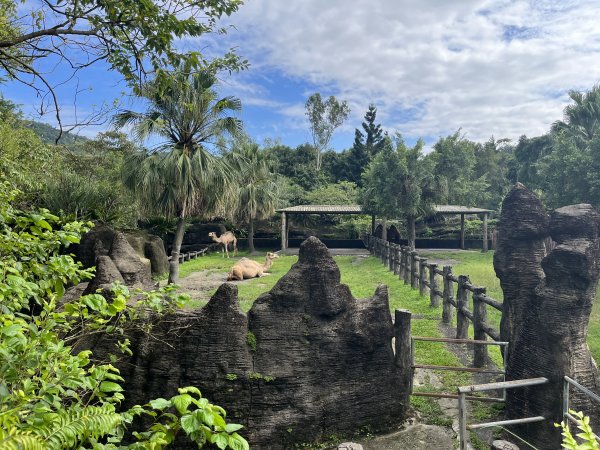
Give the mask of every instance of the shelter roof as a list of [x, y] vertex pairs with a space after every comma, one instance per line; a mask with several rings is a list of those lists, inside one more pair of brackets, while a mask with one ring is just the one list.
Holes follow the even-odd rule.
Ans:
[[276, 212], [282, 212], [296, 214], [364, 214], [360, 206], [358, 205], [299, 205], [276, 210]]
[[492, 212], [492, 210], [479, 208], [462, 206], [456, 205], [434, 205], [434, 211], [438, 214], [476, 214], [487, 213]]

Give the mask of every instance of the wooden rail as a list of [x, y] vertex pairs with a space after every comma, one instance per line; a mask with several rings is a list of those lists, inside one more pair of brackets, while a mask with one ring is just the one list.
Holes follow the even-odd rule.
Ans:
[[[420, 291], [421, 295], [429, 295], [430, 301], [430, 306], [435, 307], [442, 305], [442, 321], [447, 324], [451, 324], [455, 311], [457, 327], [456, 339], [468, 339], [469, 325], [473, 325], [475, 341], [486, 341], [488, 336], [495, 341], [500, 341], [500, 333], [487, 322], [487, 306], [502, 311], [502, 303], [488, 296], [485, 287], [474, 286], [466, 275], [453, 275], [451, 266], [445, 266], [441, 269], [435, 264], [430, 263], [408, 247], [388, 242], [371, 235], [366, 235], [366, 243], [369, 251], [375, 256], [406, 284]], [[485, 366], [488, 359], [488, 346], [479, 344], [473, 344], [473, 366], [480, 368]]]
[[[185, 261], [190, 261], [188, 260], [199, 258], [197, 257], [202, 256], [207, 252], [208, 248], [208, 247], [198, 251], [184, 253], [179, 255], [179, 263], [181, 263]], [[172, 256], [168, 256], [168, 260], [170, 261], [172, 260]]]

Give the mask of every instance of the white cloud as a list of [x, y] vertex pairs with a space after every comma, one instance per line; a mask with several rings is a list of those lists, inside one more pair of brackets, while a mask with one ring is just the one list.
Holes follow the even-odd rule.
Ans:
[[[249, 0], [231, 20], [239, 31], [231, 34], [227, 45], [238, 45], [240, 54], [250, 59], [252, 66], [249, 73], [259, 73], [266, 68], [274, 69], [292, 78], [304, 80], [349, 101], [355, 119], [360, 120], [370, 102], [376, 103], [382, 124], [411, 136], [438, 136], [450, 133], [461, 127], [471, 139], [486, 140], [491, 136], [517, 138], [522, 134], [535, 135], [547, 131], [551, 123], [560, 118], [568, 99], [566, 92], [571, 89], [588, 89], [600, 79], [600, 28], [596, 23], [600, 13], [600, 2], [595, 1], [427, 0], [381, 0], [370, 2], [355, 0], [290, 0], [283, 2], [260, 0]], [[249, 93], [254, 102], [279, 111], [287, 117], [296, 117], [292, 124], [298, 124], [304, 113], [302, 105], [284, 106], [264, 84]]]

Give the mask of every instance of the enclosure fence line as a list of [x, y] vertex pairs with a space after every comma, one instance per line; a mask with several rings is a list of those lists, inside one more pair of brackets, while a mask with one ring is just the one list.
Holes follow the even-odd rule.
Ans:
[[[203, 250], [190, 252], [180, 254], [179, 257], [179, 263], [183, 263], [185, 261], [190, 261], [188, 260], [199, 258], [197, 257], [202, 256], [206, 253], [207, 249], [208, 248], [204, 248]], [[168, 256], [168, 260], [170, 261], [172, 260], [172, 256]]]
[[[486, 341], [488, 336], [495, 341], [501, 341], [499, 331], [490, 326], [487, 320], [487, 305], [502, 312], [503, 307], [502, 303], [486, 295], [486, 288], [473, 285], [467, 275], [454, 275], [451, 266], [445, 266], [440, 270], [437, 264], [430, 263], [409, 247], [389, 242], [372, 235], [366, 235], [366, 243], [370, 253], [377, 257], [397, 276], [414, 289], [419, 289], [421, 295], [425, 295], [429, 290], [430, 304], [433, 308], [442, 304], [442, 323], [451, 324], [456, 310], [456, 339], [469, 339], [468, 334], [470, 323], [474, 324], [474, 341]], [[473, 366], [478, 368], [485, 367], [488, 357], [488, 345], [473, 345]], [[473, 309], [469, 310], [469, 297], [472, 301]]]

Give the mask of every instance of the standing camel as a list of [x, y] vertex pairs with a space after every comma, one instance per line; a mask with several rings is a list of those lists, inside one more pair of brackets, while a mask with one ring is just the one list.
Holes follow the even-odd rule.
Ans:
[[253, 260], [246, 258], [242, 258], [232, 267], [228, 275], [227, 281], [248, 279], [267, 275], [265, 272], [270, 269], [273, 263], [273, 260], [279, 257], [276, 253], [267, 252], [265, 260], [265, 264], [261, 264]]
[[232, 232], [228, 231], [224, 233], [219, 237], [217, 237], [215, 232], [210, 232], [208, 235], [213, 241], [222, 245], [224, 250], [222, 252], [224, 258], [226, 253], [229, 259], [228, 246], [231, 242], [233, 244], [234, 256], [238, 255], [237, 254], [237, 240], [235, 236]]

